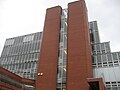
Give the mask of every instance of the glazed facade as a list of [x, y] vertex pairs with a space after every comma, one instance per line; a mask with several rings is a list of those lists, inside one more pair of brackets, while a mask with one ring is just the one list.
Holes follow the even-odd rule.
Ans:
[[107, 90], [120, 90], [120, 75], [119, 77], [120, 73], [120, 52], [111, 52], [110, 46], [110, 42], [100, 42], [99, 31], [98, 32], [97, 22], [95, 21], [91, 22], [90, 21], [89, 27], [91, 38], [92, 54], [92, 62], [93, 70], [93, 74], [95, 78], [100, 77], [102, 77], [106, 86]]
[[35, 79], [37, 64], [38, 58], [40, 51], [40, 45], [42, 33], [40, 32], [37, 33], [29, 34], [28, 35], [20, 36], [12, 38], [7, 39], [4, 46], [1, 56], [0, 61], [0, 66], [1, 66], [6, 69], [22, 77], [31, 79]]

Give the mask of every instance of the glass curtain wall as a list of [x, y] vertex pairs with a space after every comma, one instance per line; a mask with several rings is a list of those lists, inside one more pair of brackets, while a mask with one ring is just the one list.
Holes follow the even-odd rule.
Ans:
[[1, 66], [6, 69], [22, 77], [31, 79], [35, 79], [36, 73], [37, 69], [36, 71], [38, 58], [40, 51], [40, 47], [42, 35], [42, 32], [37, 32], [39, 33], [27, 34], [29, 35], [20, 36], [12, 38], [6, 40], [2, 53], [0, 60], [0, 66]]
[[59, 49], [59, 53], [58, 68], [57, 83], [57, 90], [66, 90], [66, 63], [67, 49], [66, 51], [67, 47], [67, 9], [63, 9], [61, 17], [61, 25], [60, 38]]

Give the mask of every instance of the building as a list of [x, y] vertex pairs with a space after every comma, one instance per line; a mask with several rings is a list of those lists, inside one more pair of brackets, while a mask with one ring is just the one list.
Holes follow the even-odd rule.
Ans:
[[107, 90], [120, 90], [120, 75], [119, 77], [120, 73], [120, 52], [111, 52], [110, 46], [110, 42], [102, 42], [101, 44], [99, 37], [97, 25], [97, 23], [95, 20], [94, 22], [90, 22], [89, 27], [91, 39], [92, 53], [92, 59], [93, 73], [93, 77], [98, 78], [98, 77], [102, 77], [106, 86]]
[[4, 46], [1, 56], [0, 61], [0, 66], [1, 66], [10, 71], [22, 77], [31, 79], [35, 79], [37, 64], [36, 64], [38, 60], [38, 56], [40, 51], [39, 47], [40, 47], [41, 38], [42, 34], [41, 32], [37, 32], [39, 33], [27, 34], [29, 35], [20, 36], [12, 38], [7, 39]]
[[120, 90], [120, 76], [119, 78], [120, 70], [120, 52], [111, 52], [110, 47], [110, 42], [100, 42], [99, 32], [98, 29], [97, 22], [93, 21], [88, 24], [87, 13], [87, 9], [84, 0], [78, 0], [80, 1], [73, 2], [68, 4], [68, 9], [63, 9], [59, 6], [54, 7], [46, 9], [46, 15], [44, 28], [43, 33], [41, 32], [26, 35], [12, 38], [6, 40], [0, 59], [0, 66], [22, 77], [22, 78], [26, 78], [35, 80], [35, 85], [36, 90], [92, 90], [105, 90], [105, 86], [108, 90]]
[[0, 90], [35, 90], [35, 80], [31, 80], [29, 79], [23, 78], [13, 73], [12, 73], [9, 71], [1, 67], [0, 68]]

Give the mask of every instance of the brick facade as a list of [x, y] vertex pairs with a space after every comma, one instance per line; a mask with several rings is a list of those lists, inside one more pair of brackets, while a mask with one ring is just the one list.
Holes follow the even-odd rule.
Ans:
[[36, 82], [36, 89], [39, 90], [56, 90], [57, 73], [58, 58], [59, 44], [59, 40], [60, 24], [61, 16], [62, 10], [60, 6], [56, 6], [58, 7], [55, 7], [47, 9], [45, 23], [44, 27], [43, 36], [42, 40], [40, 53], [39, 60], [37, 77]]
[[87, 78], [89, 77], [92, 77], [92, 64], [91, 53], [91, 49], [89, 33], [88, 22], [87, 15], [87, 11], [86, 6], [84, 0], [81, 0], [76, 2], [70, 3], [69, 2], [68, 9], [68, 42], [67, 53], [68, 51], [67, 58], [67, 90], [88, 90], [89, 86], [88, 88]]

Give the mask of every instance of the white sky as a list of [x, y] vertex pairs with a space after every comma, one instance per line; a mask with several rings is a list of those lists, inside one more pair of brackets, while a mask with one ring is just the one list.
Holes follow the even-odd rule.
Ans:
[[[59, 5], [66, 8], [68, 2], [74, 1], [76, 0], [0, 0], [0, 54], [3, 48], [4, 44], [4, 43], [7, 38], [10, 38], [18, 36], [32, 33], [39, 32], [43, 30], [44, 21], [46, 8], [47, 8]], [[111, 43], [111, 47], [112, 51], [120, 51], [120, 29], [120, 0], [86, 0], [88, 11], [89, 21], [97, 20], [100, 34], [100, 37], [102, 42], [106, 41], [110, 41]]]

